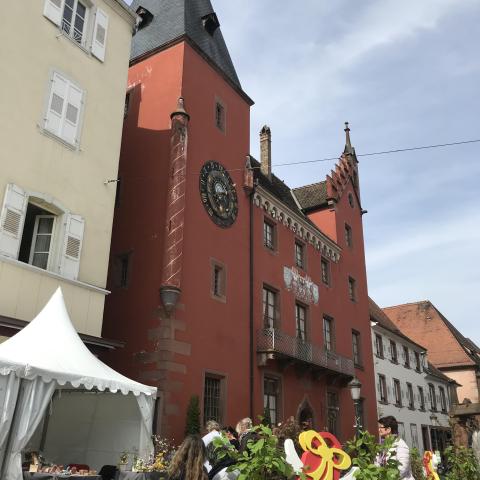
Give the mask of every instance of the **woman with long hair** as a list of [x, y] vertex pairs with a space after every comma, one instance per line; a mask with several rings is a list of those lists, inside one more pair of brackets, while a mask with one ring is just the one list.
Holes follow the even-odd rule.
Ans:
[[208, 480], [208, 476], [204, 467], [204, 463], [206, 459], [206, 449], [202, 440], [198, 435], [189, 435], [184, 440], [175, 454], [168, 470], [168, 476], [169, 480]]

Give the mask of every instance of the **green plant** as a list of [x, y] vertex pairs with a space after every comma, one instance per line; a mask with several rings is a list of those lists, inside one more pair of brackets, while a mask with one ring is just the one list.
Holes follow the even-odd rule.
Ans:
[[459, 446], [458, 447], [450, 446], [445, 449], [444, 453], [448, 464], [449, 470], [445, 477], [446, 480], [478, 480], [480, 477], [480, 467], [472, 449]]
[[272, 425], [271, 417], [269, 408], [265, 407], [264, 410], [263, 416], [260, 421], [263, 425], [271, 427]]
[[415, 480], [426, 480], [424, 472], [423, 462], [419, 452], [415, 447], [410, 450], [410, 459], [412, 474]]
[[[356, 480], [400, 480], [400, 475], [398, 467], [399, 463], [395, 458], [394, 449], [393, 450], [396, 437], [390, 436], [386, 437], [383, 444], [378, 444], [375, 437], [366, 431], [362, 431], [358, 437], [347, 442], [346, 450], [352, 458], [352, 464], [360, 469], [355, 474]], [[385, 459], [382, 465], [376, 465], [375, 460], [384, 454]]]
[[249, 440], [246, 448], [242, 453], [238, 453], [235, 449], [230, 448], [225, 439], [218, 438], [214, 440], [216, 447], [220, 450], [218, 458], [227, 456], [233, 459], [235, 463], [227, 469], [230, 471], [237, 471], [240, 473], [237, 480], [273, 480], [288, 479], [294, 475], [292, 467], [286, 462], [284, 450], [279, 447], [277, 437], [272, 434], [272, 430], [266, 425], [261, 424], [254, 427], [252, 430], [255, 434], [255, 440]]
[[186, 435], [193, 434], [200, 434], [200, 419], [199, 398], [197, 395], [193, 395], [190, 399], [186, 415], [186, 422], [185, 433]]
[[119, 459], [119, 464], [123, 464], [124, 465], [128, 463], [128, 452], [124, 451], [123, 451], [120, 456]]

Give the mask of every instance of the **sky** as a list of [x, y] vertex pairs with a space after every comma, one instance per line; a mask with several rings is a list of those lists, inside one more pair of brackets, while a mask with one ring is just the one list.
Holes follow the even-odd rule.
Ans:
[[359, 158], [362, 207], [369, 212], [363, 217], [369, 294], [381, 307], [428, 299], [464, 334], [480, 346], [480, 211], [479, 207], [480, 143], [361, 158], [362, 154], [387, 150], [480, 139], [480, 64], [478, 52], [480, 33], [480, 2], [476, 0], [362, 0], [323, 0], [211, 0], [244, 91], [255, 101], [251, 115], [251, 154], [259, 158], [258, 131], [267, 123], [272, 130], [272, 160], [274, 173], [292, 187], [321, 181], [334, 166], [334, 161], [295, 166], [275, 166], [283, 163], [337, 157], [344, 149], [344, 121], [350, 121], [352, 143]]

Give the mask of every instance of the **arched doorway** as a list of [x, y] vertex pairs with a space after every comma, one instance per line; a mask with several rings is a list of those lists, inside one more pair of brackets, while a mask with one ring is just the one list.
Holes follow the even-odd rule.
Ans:
[[314, 429], [315, 421], [313, 409], [310, 404], [309, 401], [305, 398], [299, 407], [297, 413], [297, 420], [302, 430], [307, 430]]

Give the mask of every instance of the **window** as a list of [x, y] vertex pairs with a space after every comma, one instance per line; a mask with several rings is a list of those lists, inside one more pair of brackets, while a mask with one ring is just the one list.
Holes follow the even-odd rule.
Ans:
[[332, 352], [335, 350], [334, 337], [334, 321], [331, 317], [324, 316], [323, 321], [324, 346], [324, 347], [327, 352]]
[[398, 436], [404, 440], [405, 442], [406, 440], [405, 430], [404, 423], [402, 422], [398, 422]]
[[127, 288], [129, 284], [130, 270], [130, 258], [131, 252], [125, 253], [117, 255], [116, 254], [114, 267], [116, 272], [116, 286], [123, 288]]
[[[86, 48], [89, 44], [91, 53], [97, 58], [103, 62], [105, 57], [105, 53], [108, 23], [108, 17], [104, 11], [99, 8], [92, 9], [87, 2], [79, 0], [45, 0], [44, 5], [44, 16], [58, 26], [63, 33], [81, 47]], [[88, 25], [93, 23], [93, 27]]]
[[275, 328], [277, 321], [277, 307], [276, 309], [277, 301], [277, 293], [274, 291], [264, 286], [263, 289], [263, 310], [264, 328]]
[[298, 268], [305, 269], [304, 246], [303, 244], [297, 241], [295, 243], [295, 263]]
[[349, 276], [348, 281], [349, 297], [351, 301], [356, 301], [356, 280]]
[[322, 257], [321, 262], [321, 272], [322, 282], [326, 285], [330, 285], [330, 262], [326, 259]]
[[299, 304], [295, 304], [296, 329], [296, 336], [299, 340], [306, 341], [306, 307]]
[[395, 342], [392, 340], [390, 340], [390, 350], [391, 362], [397, 364], [398, 362], [397, 346]]
[[348, 201], [351, 208], [354, 208], [354, 201], [352, 193], [349, 193], [348, 196]]
[[77, 0], [65, 0], [61, 27], [62, 31], [74, 39], [78, 44], [84, 44], [84, 31], [87, 18], [87, 7], [81, 2]]
[[415, 360], [415, 368], [417, 372], [421, 372], [421, 366], [420, 353], [418, 352], [414, 352]]
[[418, 395], [420, 406], [419, 404], [419, 409], [423, 411], [425, 410], [425, 399], [423, 387], [419, 386], [418, 387]]
[[410, 428], [412, 441], [412, 447], [417, 449], [419, 448], [418, 439], [418, 429], [416, 424], [410, 424]]
[[447, 411], [447, 404], [445, 392], [444, 388], [440, 386], [439, 388], [440, 398], [440, 403], [441, 411], [444, 413], [448, 412]]
[[400, 407], [402, 406], [401, 391], [400, 381], [397, 379], [393, 379], [394, 396], [395, 400], [395, 405]]
[[47, 108], [44, 120], [44, 129], [71, 145], [79, 146], [81, 115], [83, 104], [84, 91], [75, 84], [57, 72], [53, 72], [51, 79], [51, 87], [49, 92]]
[[223, 378], [218, 376], [206, 375], [204, 383], [204, 400], [203, 404], [204, 422], [210, 420], [214, 420], [222, 424], [222, 388]]
[[211, 281], [211, 294], [214, 299], [224, 302], [226, 301], [226, 274], [225, 267], [222, 263], [212, 259], [211, 262], [211, 269], [212, 274]]
[[132, 95], [131, 91], [128, 91], [125, 96], [124, 111], [124, 120], [127, 116], [130, 108], [131, 96]]
[[264, 411], [269, 413], [271, 424], [276, 425], [280, 418], [279, 412], [280, 382], [277, 378], [270, 377], [264, 376]]
[[45, 194], [29, 192], [14, 184], [9, 184], [7, 187], [0, 216], [0, 254], [45, 270], [53, 271], [67, 278], [76, 279], [79, 271], [81, 250], [83, 241], [84, 221], [82, 217], [63, 210], [56, 204], [50, 203], [51, 197]]
[[429, 384], [428, 386], [429, 388], [429, 392], [431, 408], [432, 411], [437, 411], [437, 400], [436, 395], [435, 388], [433, 384]]
[[378, 384], [379, 398], [381, 403], [388, 403], [388, 397], [387, 390], [386, 377], [383, 375], [379, 374], [378, 377]]
[[352, 247], [353, 245], [352, 231], [351, 227], [347, 224], [345, 224], [345, 243], [348, 247]]
[[274, 225], [266, 220], [264, 220], [263, 231], [263, 236], [264, 246], [271, 250], [275, 250], [275, 225]]
[[362, 365], [361, 357], [360, 338], [360, 333], [354, 330], [352, 331], [352, 335], [353, 357], [354, 363], [357, 367]]
[[331, 391], [327, 391], [327, 428], [329, 432], [338, 437], [338, 427], [339, 405], [339, 397], [337, 392]]
[[221, 102], [217, 100], [215, 104], [215, 124], [218, 129], [223, 132], [225, 132], [225, 108]]
[[375, 334], [375, 348], [376, 356], [380, 358], [384, 358], [383, 345], [383, 340], [381, 335], [377, 334]]
[[415, 405], [414, 404], [414, 397], [413, 388], [412, 384], [407, 382], [407, 394], [408, 408], [410, 409], [414, 409]]
[[410, 357], [409, 350], [407, 346], [403, 346], [404, 365], [406, 368], [410, 368]]

